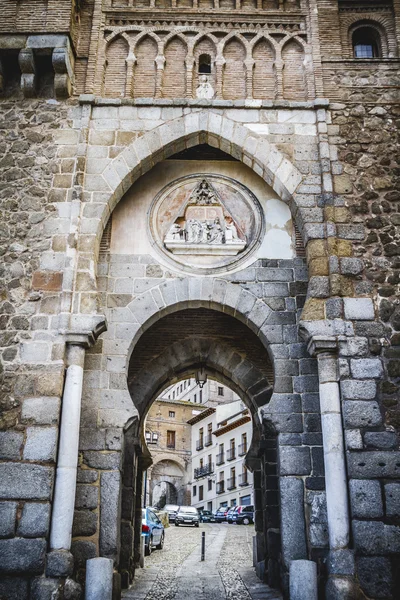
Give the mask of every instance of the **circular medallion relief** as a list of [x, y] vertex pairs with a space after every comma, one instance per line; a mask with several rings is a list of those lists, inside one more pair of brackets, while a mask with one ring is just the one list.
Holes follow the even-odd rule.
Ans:
[[149, 229], [154, 245], [167, 258], [185, 270], [204, 273], [236, 267], [238, 262], [244, 260], [259, 245], [262, 238], [263, 222], [260, 204], [251, 191], [235, 180], [223, 176], [211, 174], [195, 174], [175, 180], [162, 189], [151, 205], [149, 217]]

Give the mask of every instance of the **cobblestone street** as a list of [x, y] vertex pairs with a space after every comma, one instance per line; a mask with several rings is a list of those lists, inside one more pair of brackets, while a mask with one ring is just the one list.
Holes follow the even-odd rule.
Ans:
[[[259, 600], [281, 600], [281, 595], [258, 580], [252, 565], [252, 539], [255, 529], [251, 526], [240, 526], [223, 524], [202, 524], [199, 528], [170, 526], [165, 533], [165, 545], [162, 551], [154, 551], [150, 557], [146, 557], [145, 568], [136, 572], [137, 577], [131, 588], [123, 593], [123, 598], [127, 600]], [[200, 561], [201, 534], [204, 530], [206, 534], [206, 554], [204, 563]]]

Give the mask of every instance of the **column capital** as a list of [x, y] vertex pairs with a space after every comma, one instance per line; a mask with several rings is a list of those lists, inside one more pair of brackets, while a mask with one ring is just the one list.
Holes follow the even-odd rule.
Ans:
[[[70, 320], [70, 327], [59, 332], [64, 336], [64, 338], [67, 345], [75, 345], [87, 349], [93, 346], [97, 339], [103, 332], [107, 330], [107, 322], [104, 316], [89, 317], [85, 315], [83, 315], [81, 320], [78, 318]], [[79, 316], [75, 315], [73, 316], [77, 317]]]
[[308, 351], [311, 356], [317, 356], [323, 354], [337, 355], [338, 350], [338, 341], [336, 337], [332, 336], [315, 336], [317, 335], [311, 337], [308, 343], [307, 347]]

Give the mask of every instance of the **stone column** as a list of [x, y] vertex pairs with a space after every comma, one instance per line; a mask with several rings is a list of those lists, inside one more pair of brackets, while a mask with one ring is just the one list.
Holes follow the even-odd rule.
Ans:
[[[51, 561], [60, 564], [59, 572], [51, 575], [66, 575], [70, 573], [71, 565], [71, 557], [70, 552], [75, 499], [79, 441], [79, 436], [85, 348], [88, 344], [81, 341], [67, 344], [67, 369], [63, 396], [57, 465], [50, 537]], [[63, 568], [61, 564], [65, 565], [65, 573]]]
[[337, 338], [314, 336], [310, 341], [308, 347], [310, 354], [317, 357], [318, 363], [320, 407], [322, 427], [326, 493], [330, 554], [329, 567], [331, 578], [328, 582], [326, 593], [327, 600], [334, 599], [347, 598], [352, 586], [352, 554], [348, 549], [350, 534], [350, 528], [344, 436], [342, 420], [337, 357]]
[[34, 53], [31, 48], [25, 48], [20, 51], [18, 59], [21, 72], [21, 89], [23, 93], [26, 98], [34, 97], [36, 93], [36, 67]]

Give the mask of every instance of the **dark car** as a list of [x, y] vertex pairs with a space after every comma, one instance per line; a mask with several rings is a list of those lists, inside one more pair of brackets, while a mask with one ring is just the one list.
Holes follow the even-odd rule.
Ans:
[[164, 506], [162, 510], [167, 512], [169, 522], [174, 522], [175, 520], [175, 518], [179, 508], [179, 505], [170, 505], [168, 504]]
[[145, 551], [145, 555], [149, 556], [151, 553], [153, 548], [162, 549], [164, 544], [164, 539], [165, 535], [164, 531], [164, 527], [154, 511], [149, 508], [144, 508], [142, 511], [142, 534], [144, 537]]
[[175, 526], [186, 525], [191, 525], [199, 528], [200, 519], [199, 514], [196, 508], [191, 506], [180, 506], [175, 518]]
[[233, 522], [233, 516], [235, 513], [238, 507], [236, 506], [234, 506], [229, 509], [226, 516], [226, 521], [230, 524], [234, 523]]
[[254, 505], [249, 505], [247, 506], [238, 506], [236, 511], [232, 516], [232, 521], [238, 524], [242, 524], [246, 525], [254, 523]]
[[213, 515], [212, 511], [206, 510], [204, 510], [200, 512], [200, 518], [201, 522], [205, 523], [210, 522], [215, 522], [214, 513]]
[[220, 507], [214, 514], [215, 522], [219, 523], [222, 522], [226, 521], [226, 517], [229, 509], [228, 507]]

